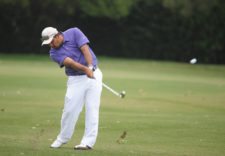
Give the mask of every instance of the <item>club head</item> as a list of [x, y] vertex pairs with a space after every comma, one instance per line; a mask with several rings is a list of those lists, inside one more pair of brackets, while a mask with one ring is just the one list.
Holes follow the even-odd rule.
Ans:
[[126, 94], [125, 90], [124, 92], [123, 90], [120, 94], [120, 98], [124, 98]]

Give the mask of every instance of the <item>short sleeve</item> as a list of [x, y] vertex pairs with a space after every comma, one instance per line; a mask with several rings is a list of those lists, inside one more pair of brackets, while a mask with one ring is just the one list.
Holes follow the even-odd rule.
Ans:
[[60, 68], [64, 67], [64, 64], [63, 63], [65, 59], [67, 56], [63, 54], [55, 53], [57, 52], [50, 51], [50, 55], [51, 59], [57, 63], [60, 67]]
[[75, 40], [78, 47], [80, 47], [87, 43], [89, 43], [89, 40], [88, 39], [84, 34], [79, 28], [74, 28], [75, 36]]

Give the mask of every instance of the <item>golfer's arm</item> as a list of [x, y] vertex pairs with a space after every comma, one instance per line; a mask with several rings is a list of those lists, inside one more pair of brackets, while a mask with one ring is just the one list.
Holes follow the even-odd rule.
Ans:
[[76, 62], [72, 59], [68, 57], [66, 57], [63, 62], [63, 64], [67, 67], [73, 68], [75, 70], [81, 71], [85, 73], [87, 73], [89, 69], [89, 68], [77, 62]]
[[90, 52], [89, 45], [88, 44], [84, 44], [84, 45], [80, 47], [81, 50], [84, 55], [86, 61], [89, 67], [90, 66], [92, 65], [92, 56]]

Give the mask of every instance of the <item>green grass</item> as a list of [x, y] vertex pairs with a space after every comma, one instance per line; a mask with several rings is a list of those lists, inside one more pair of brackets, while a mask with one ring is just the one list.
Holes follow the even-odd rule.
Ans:
[[[225, 66], [207, 65], [193, 65], [182, 63], [161, 62], [142, 60], [131, 60], [121, 59], [99, 58], [99, 65], [103, 72], [104, 76], [104, 82], [116, 90], [126, 90], [127, 94], [126, 98], [122, 100], [106, 90], [103, 90], [100, 112], [100, 118], [99, 133], [96, 145], [92, 151], [74, 151], [73, 146], [79, 143], [83, 133], [84, 125], [84, 113], [82, 113], [77, 124], [75, 133], [70, 142], [61, 148], [56, 150], [49, 148], [49, 146], [58, 134], [60, 126], [60, 121], [66, 87], [66, 77], [63, 69], [61, 69], [54, 63], [49, 60], [48, 56], [0, 55], [0, 156], [74, 156], [79, 155], [90, 156], [97, 156], [101, 155], [108, 156], [181, 156], [224, 156], [225, 150]], [[118, 144], [117, 140], [124, 131], [128, 131], [124, 143]]]

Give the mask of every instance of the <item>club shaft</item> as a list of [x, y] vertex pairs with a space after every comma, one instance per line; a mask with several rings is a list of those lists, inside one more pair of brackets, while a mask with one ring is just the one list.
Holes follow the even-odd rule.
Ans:
[[114, 90], [104, 83], [102, 83], [103, 87], [104, 87], [110, 91], [114, 94], [120, 97], [120, 94]]

